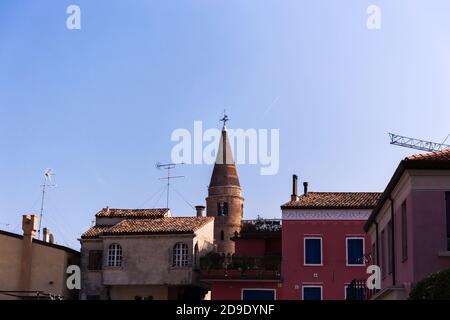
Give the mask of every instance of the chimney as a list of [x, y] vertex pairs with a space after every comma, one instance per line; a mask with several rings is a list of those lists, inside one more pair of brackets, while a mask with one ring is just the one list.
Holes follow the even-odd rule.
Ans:
[[198, 206], [195, 206], [196, 211], [196, 215], [197, 217], [201, 217], [204, 216], [205, 208], [205, 206], [200, 205], [196, 205]]
[[48, 229], [49, 228], [43, 228], [43, 241], [45, 242], [49, 242], [50, 237], [50, 233]]
[[297, 175], [294, 174], [293, 176], [292, 185], [292, 190], [291, 201], [296, 201], [298, 200], [297, 189], [298, 179]]
[[21, 269], [19, 283], [20, 290], [26, 291], [30, 291], [31, 272], [32, 258], [32, 245], [33, 239], [36, 235], [38, 220], [35, 215], [23, 215], [22, 225], [23, 233], [22, 246], [21, 265]]
[[307, 196], [308, 194], [308, 182], [303, 182], [304, 190], [304, 196]]

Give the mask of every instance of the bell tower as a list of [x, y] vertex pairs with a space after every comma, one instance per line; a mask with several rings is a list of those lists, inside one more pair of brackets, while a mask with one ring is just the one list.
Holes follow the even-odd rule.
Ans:
[[236, 167], [233, 158], [226, 127], [226, 123], [229, 119], [224, 112], [224, 117], [220, 120], [224, 122], [222, 130], [220, 142], [216, 160], [208, 189], [208, 196], [206, 199], [206, 206], [207, 216], [214, 217], [214, 242], [219, 253], [233, 254], [235, 250], [234, 242], [230, 238], [240, 231], [243, 214], [243, 207], [244, 199], [241, 194], [241, 189]]

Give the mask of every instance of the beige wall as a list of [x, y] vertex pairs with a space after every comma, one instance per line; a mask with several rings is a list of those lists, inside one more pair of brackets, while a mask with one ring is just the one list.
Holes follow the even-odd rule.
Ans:
[[[104, 263], [103, 281], [105, 285], [152, 285], [167, 284], [171, 285], [184, 284], [188, 284], [192, 282], [193, 272], [192, 267], [172, 267], [172, 250], [176, 243], [181, 242], [187, 244], [190, 252], [193, 253], [194, 247], [194, 237], [191, 235], [165, 235], [161, 236], [143, 236], [111, 237], [105, 237], [103, 241], [103, 252], [107, 253], [109, 245], [117, 243], [122, 246], [123, 258], [122, 267], [109, 267]], [[104, 254], [104, 260], [108, 256]], [[192, 259], [192, 253], [190, 258]]]
[[[18, 290], [19, 284], [20, 268], [22, 248], [22, 240], [17, 238], [1, 234], [0, 235], [0, 290], [6, 291], [7, 290]], [[8, 297], [0, 294], [0, 299], [4, 299]]]
[[[29, 290], [42, 291], [70, 298], [73, 293], [67, 289], [66, 284], [67, 275], [66, 271], [68, 260], [71, 259], [71, 263], [78, 265], [79, 261], [78, 256], [60, 249], [33, 242], [32, 248], [31, 267], [31, 281]], [[22, 239], [16, 237], [0, 234], [0, 290], [7, 291], [17, 291], [21, 290], [19, 287], [20, 269], [22, 253]], [[0, 299], [4, 299], [7, 297], [0, 294]]]
[[41, 245], [33, 244], [31, 279], [30, 290], [39, 290], [60, 295], [69, 298], [72, 294], [71, 290], [68, 290], [66, 284], [67, 276], [66, 272], [68, 265], [69, 259], [71, 260], [71, 264], [79, 265], [78, 257], [65, 251]]

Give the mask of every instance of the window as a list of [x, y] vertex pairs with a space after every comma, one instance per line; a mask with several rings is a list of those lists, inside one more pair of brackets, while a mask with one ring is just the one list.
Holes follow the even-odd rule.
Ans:
[[447, 251], [450, 251], [450, 192], [446, 192], [446, 221], [447, 239]]
[[242, 289], [242, 300], [275, 300], [275, 290], [273, 289]]
[[118, 267], [122, 266], [122, 247], [118, 244], [112, 244], [109, 246], [108, 255], [108, 266], [113, 267]]
[[402, 242], [402, 261], [405, 261], [408, 257], [408, 253], [407, 234], [407, 211], [406, 202], [404, 202], [401, 207], [401, 222]]
[[223, 208], [222, 215], [227, 216], [228, 216], [228, 203], [226, 202], [223, 203]]
[[89, 253], [88, 270], [93, 271], [102, 269], [102, 251], [100, 250], [90, 250]]
[[228, 204], [227, 202], [223, 202], [223, 203], [218, 202], [217, 204], [218, 210], [218, 216], [227, 216], [228, 214]]
[[382, 278], [385, 278], [386, 276], [386, 257], [385, 234], [385, 230], [382, 230], [381, 235], [381, 272]]
[[322, 300], [322, 287], [320, 286], [303, 286], [302, 291], [303, 296], [303, 300], [311, 301], [314, 300]]
[[318, 237], [305, 237], [304, 242], [304, 264], [307, 265], [322, 265], [322, 238]]
[[346, 263], [348, 266], [357, 265], [363, 265], [365, 264], [364, 259], [364, 238], [360, 237], [350, 237], [346, 238]]
[[222, 230], [221, 229], [220, 236], [221, 241], [224, 241], [224, 237], [225, 239], [224, 235], [224, 231]]
[[392, 232], [392, 221], [389, 221], [387, 228], [387, 244], [388, 246], [387, 251], [388, 255], [387, 262], [387, 268], [388, 274], [391, 274], [393, 269], [393, 254], [392, 247], [393, 243]]
[[177, 242], [173, 248], [173, 266], [176, 267], [183, 267], [188, 266], [188, 246], [184, 243], [179, 242], [178, 244]]

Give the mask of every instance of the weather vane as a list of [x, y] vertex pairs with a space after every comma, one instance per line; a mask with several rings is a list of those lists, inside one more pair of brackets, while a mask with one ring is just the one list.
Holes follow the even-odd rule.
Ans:
[[223, 128], [226, 129], [226, 122], [230, 120], [229, 119], [226, 113], [226, 110], [224, 110], [223, 117], [223, 118], [219, 120], [223, 122]]

